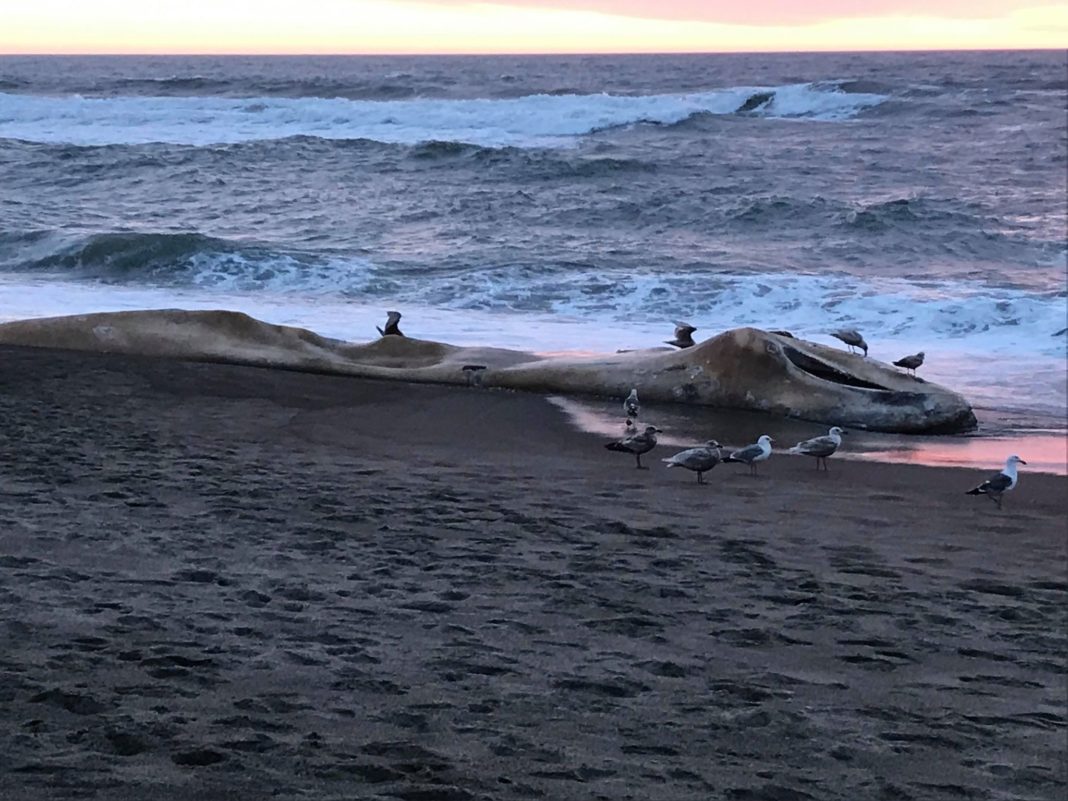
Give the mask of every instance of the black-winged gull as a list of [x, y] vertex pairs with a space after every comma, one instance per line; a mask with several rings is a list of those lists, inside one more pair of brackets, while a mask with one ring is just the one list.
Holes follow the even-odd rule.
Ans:
[[637, 469], [649, 469], [641, 465], [641, 455], [653, 449], [657, 443], [657, 433], [661, 433], [661, 430], [651, 425], [647, 425], [643, 432], [606, 444], [604, 448], [614, 451], [633, 453], [636, 457]]
[[817, 471], [822, 460], [824, 470], [828, 470], [826, 459], [835, 453], [841, 445], [842, 437], [846, 432], [839, 427], [835, 426], [830, 428], [827, 435], [812, 438], [798, 443], [787, 451], [788, 453], [815, 457]]
[[1017, 455], [1010, 455], [1006, 461], [1005, 468], [1000, 472], [992, 476], [974, 488], [965, 493], [971, 495], [985, 495], [995, 502], [999, 510], [1002, 508], [1002, 495], [1015, 487], [1018, 481], [1017, 464], [1028, 464]]
[[714, 440], [708, 440], [705, 445], [685, 450], [662, 460], [668, 468], [681, 467], [697, 473], [697, 484], [703, 484], [703, 473], [713, 469], [721, 460], [722, 456], [719, 443]]
[[844, 343], [850, 348], [851, 353], [855, 347], [863, 350], [866, 357], [868, 350], [868, 346], [863, 337], [856, 329], [841, 329], [830, 334]]
[[772, 452], [771, 444], [773, 440], [767, 435], [761, 435], [756, 443], [734, 451], [721, 461], [725, 463], [732, 462], [744, 463], [749, 466], [751, 474], [756, 474], [756, 467], [757, 463], [768, 459]]

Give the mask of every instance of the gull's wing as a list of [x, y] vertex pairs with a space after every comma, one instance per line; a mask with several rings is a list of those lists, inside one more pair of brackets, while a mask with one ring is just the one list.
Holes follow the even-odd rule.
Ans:
[[1003, 473], [999, 473], [992, 476], [978, 486], [975, 490], [986, 493], [1000, 493], [1004, 492], [1011, 486], [1012, 482], [1011, 477]]
[[837, 449], [838, 445], [830, 436], [820, 436], [799, 443], [792, 448], [791, 451], [798, 454], [820, 457], [825, 457], [833, 454]]
[[751, 461], [762, 454], [763, 450], [759, 444], [754, 444], [735, 451], [729, 456], [733, 460], [747, 462]]

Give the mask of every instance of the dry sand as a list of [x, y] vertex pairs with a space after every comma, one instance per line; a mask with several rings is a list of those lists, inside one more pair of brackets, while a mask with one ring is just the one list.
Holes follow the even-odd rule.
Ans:
[[752, 479], [743, 466], [719, 465], [699, 487], [690, 473], [662, 468], [663, 447], [645, 457], [650, 472], [569, 427], [563, 413], [537, 396], [473, 389], [408, 385], [223, 366], [2, 347], [0, 354], [0, 799], [26, 799], [489, 799], [1055, 799], [1065, 794], [1066, 478], [1026, 473], [999, 514], [988, 500], [962, 494], [987, 472], [834, 461], [829, 475], [815, 472], [811, 460], [774, 455]]

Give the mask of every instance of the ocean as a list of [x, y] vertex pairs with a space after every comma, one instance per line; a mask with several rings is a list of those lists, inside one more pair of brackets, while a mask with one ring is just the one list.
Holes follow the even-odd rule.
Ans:
[[928, 355], [921, 375], [965, 393], [987, 432], [1064, 432], [1066, 400], [1066, 207], [1068, 63], [1063, 52], [470, 57], [0, 57], [0, 320], [135, 308], [226, 308], [348, 339], [372, 339], [388, 308], [402, 310], [406, 334], [464, 344], [492, 344], [538, 351], [603, 351], [656, 345], [671, 336], [674, 320], [691, 321], [699, 338], [742, 325], [781, 329], [824, 343], [839, 326], [860, 328], [877, 358], [888, 362], [921, 349]]

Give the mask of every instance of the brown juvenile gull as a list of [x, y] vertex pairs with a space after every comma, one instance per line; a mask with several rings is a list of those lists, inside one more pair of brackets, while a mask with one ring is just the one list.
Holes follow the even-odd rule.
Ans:
[[641, 455], [653, 449], [657, 443], [657, 433], [661, 433], [661, 430], [651, 425], [647, 425], [643, 432], [606, 444], [604, 448], [614, 451], [633, 453], [636, 457], [637, 469], [649, 469], [641, 464]]
[[906, 356], [892, 363], [893, 364], [911, 371], [914, 376], [916, 368], [920, 367], [924, 362], [925, 355], [922, 351], [912, 355]]
[[685, 322], [675, 322], [674, 339], [665, 341], [665, 343], [682, 349], [692, 347], [696, 344], [691, 334], [698, 329], [697, 328]]
[[835, 426], [830, 428], [827, 435], [813, 438], [800, 442], [788, 450], [788, 453], [811, 456], [816, 458], [816, 467], [818, 471], [822, 460], [824, 470], [828, 470], [826, 459], [835, 453], [842, 443], [841, 437], [845, 432], [839, 427]]
[[623, 403], [623, 409], [627, 417], [637, 418], [640, 408], [637, 391], [634, 387]]
[[387, 320], [384, 328], [375, 326], [381, 336], [395, 335], [398, 336], [405, 336], [399, 328], [399, 321], [402, 316], [400, 312], [396, 311], [387, 311]]
[[851, 353], [855, 347], [863, 350], [865, 357], [867, 356], [868, 346], [863, 337], [856, 329], [841, 329], [830, 334], [841, 341], [843, 341], [850, 349]]
[[696, 472], [698, 484], [703, 484], [703, 473], [712, 469], [720, 462], [722, 457], [719, 443], [714, 440], [708, 440], [705, 445], [685, 450], [662, 460], [668, 468], [681, 467]]
[[725, 463], [732, 462], [744, 463], [749, 466], [751, 474], [756, 474], [756, 467], [757, 463], [768, 459], [772, 452], [771, 444], [773, 440], [767, 435], [761, 435], [756, 443], [734, 451], [721, 461]]
[[1006, 461], [1005, 468], [1000, 472], [992, 476], [971, 490], [967, 491], [966, 494], [973, 495], [985, 495], [995, 502], [998, 509], [1002, 509], [1002, 494], [1015, 488], [1018, 481], [1017, 464], [1028, 464], [1017, 455], [1010, 455]]

